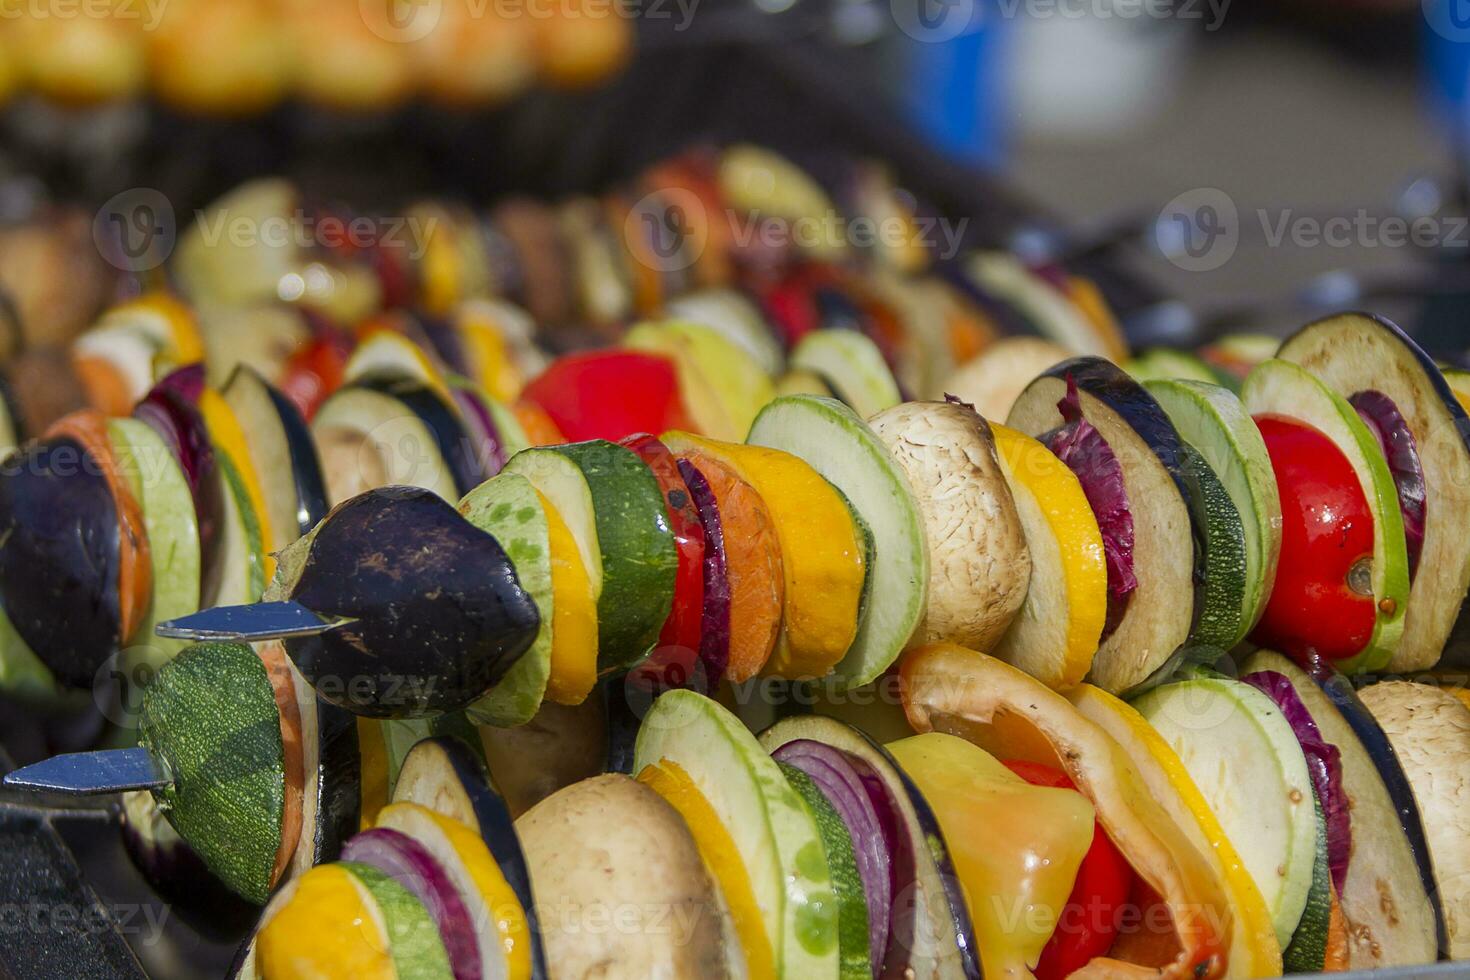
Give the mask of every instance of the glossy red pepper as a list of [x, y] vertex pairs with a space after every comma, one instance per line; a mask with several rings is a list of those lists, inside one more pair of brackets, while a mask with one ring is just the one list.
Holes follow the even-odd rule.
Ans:
[[[680, 671], [685, 678], [692, 677], [701, 643], [704, 589], [704, 532], [695, 507], [670, 450], [655, 437], [645, 432], [624, 437], [621, 444], [637, 453], [653, 473], [664, 496], [678, 555], [678, 564], [672, 610], [663, 627], [654, 660], [667, 667], [667, 678], [672, 682], [674, 670]], [[701, 690], [705, 685], [692, 685]]]
[[674, 362], [656, 354], [611, 350], [569, 354], [556, 359], [545, 371], [528, 385], [521, 397], [540, 406], [569, 441], [601, 438], [615, 441], [632, 434], [690, 428], [689, 416], [681, 398]]
[[[1061, 980], [1093, 959], [1109, 952], [1117, 933], [1119, 915], [1128, 903], [1135, 874], [1101, 826], [1095, 823], [1092, 843], [1079, 868], [1073, 888], [1055, 931], [1044, 948], [1034, 972], [1037, 980]], [[1015, 774], [1032, 785], [1075, 790], [1075, 785], [1065, 773], [1053, 767], [1029, 761], [1005, 760], [1004, 764]]]
[[1251, 639], [1301, 660], [1316, 654], [1329, 659], [1347, 659], [1361, 652], [1371, 639], [1377, 613], [1370, 578], [1374, 544], [1373, 517], [1359, 480], [1346, 456], [1326, 435], [1301, 421], [1277, 415], [1255, 416], [1275, 473], [1282, 513], [1282, 538], [1276, 579], [1265, 611]]

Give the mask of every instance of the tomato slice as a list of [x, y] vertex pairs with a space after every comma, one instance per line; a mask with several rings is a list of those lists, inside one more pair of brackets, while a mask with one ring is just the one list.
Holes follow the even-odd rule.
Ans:
[[[1119, 917], [1132, 891], [1134, 875], [1131, 868], [1103, 829], [1095, 823], [1092, 843], [1079, 868], [1073, 889], [1055, 931], [1044, 948], [1034, 972], [1037, 980], [1060, 980], [1109, 950], [1117, 933]], [[1067, 774], [1051, 766], [1022, 760], [1002, 760], [1013, 773], [1032, 785], [1076, 790]]]
[[71, 437], [76, 440], [93, 459], [107, 482], [114, 503], [119, 531], [118, 599], [120, 643], [126, 645], [133, 637], [134, 632], [145, 619], [152, 602], [152, 564], [142, 511], [113, 453], [104, 415], [94, 410], [83, 410], [66, 416], [54, 423], [47, 435]]
[[705, 550], [703, 527], [673, 455], [661, 441], [646, 432], [625, 437], [620, 443], [638, 454], [652, 472], [663, 494], [676, 544], [678, 564], [672, 610], [662, 629], [656, 659], [662, 664], [680, 664], [685, 671], [683, 677], [690, 677], [701, 645], [704, 594], [703, 573]]

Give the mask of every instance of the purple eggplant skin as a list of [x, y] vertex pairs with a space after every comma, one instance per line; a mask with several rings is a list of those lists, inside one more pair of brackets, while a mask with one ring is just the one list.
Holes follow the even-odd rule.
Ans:
[[353, 381], [354, 386], [384, 394], [397, 400], [422, 422], [434, 437], [438, 451], [445, 462], [460, 494], [465, 494], [489, 478], [474, 448], [474, 444], [454, 409], [420, 381], [396, 375], [375, 372]]
[[259, 908], [236, 895], [212, 874], [198, 856], [167, 822], [150, 793], [141, 791], [127, 795], [119, 816], [119, 825], [125, 851], [136, 868], [174, 913], [202, 937], [220, 943], [238, 941], [249, 933], [260, 912]]
[[[343, 846], [361, 828], [361, 780], [362, 766], [356, 716], [349, 712], [318, 697], [317, 702], [316, 802], [314, 826], [303, 828], [303, 838], [297, 846], [312, 846], [312, 865], [338, 860]], [[307, 785], [312, 785], [308, 774]]]
[[1070, 358], [1047, 369], [1041, 376], [1075, 381], [1079, 390], [1093, 396], [1117, 413], [1142, 439], [1172, 478], [1181, 495], [1188, 500], [1189, 490], [1182, 475], [1183, 459], [1182, 440], [1159, 403], [1134, 379], [1121, 368], [1106, 359], [1094, 356]]
[[452, 372], [469, 378], [472, 374], [460, 335], [446, 319], [420, 310], [413, 314], [425, 338], [436, 355]]
[[325, 517], [330, 508], [320, 459], [309, 428], [296, 406], [274, 386], [267, 384], [267, 391], [281, 422], [290, 455], [298, 505], [297, 520], [299, 534], [305, 535]]
[[547, 980], [543, 942], [532, 891], [530, 874], [514, 828], [514, 823], [505, 801], [494, 788], [480, 747], [471, 745], [456, 735], [437, 735], [415, 746], [412, 752], [441, 752], [448, 769], [444, 778], [458, 780], [472, 806], [476, 822], [472, 829], [480, 834], [525, 913], [531, 940], [532, 980]]
[[1422, 886], [1434, 912], [1437, 944], [1441, 958], [1447, 958], [1449, 949], [1447, 929], [1440, 895], [1434, 874], [1429, 847], [1411, 787], [1399, 763], [1392, 745], [1371, 713], [1357, 696], [1350, 680], [1323, 660], [1317, 660], [1305, 670], [1351, 728], [1373, 761], [1380, 777], [1393, 802], [1419, 871]]
[[59, 437], [29, 445], [0, 463], [0, 604], [19, 635], [64, 687], [90, 688], [98, 672], [123, 643], [118, 589], [120, 534], [115, 502], [101, 467], [76, 440]]
[[291, 588], [290, 597], [322, 616], [355, 620], [319, 635], [285, 640], [285, 650], [321, 698], [353, 713], [376, 718], [424, 717], [464, 708], [491, 688], [532, 644], [541, 621], [534, 602], [518, 582], [514, 566], [493, 536], [466, 521], [452, 505], [428, 490], [415, 487], [385, 487], [364, 493], [335, 507], [315, 532], [299, 578]]

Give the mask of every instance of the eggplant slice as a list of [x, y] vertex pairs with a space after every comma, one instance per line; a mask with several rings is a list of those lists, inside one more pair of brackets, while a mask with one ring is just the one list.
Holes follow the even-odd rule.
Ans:
[[1465, 546], [1466, 529], [1470, 526], [1470, 418], [1432, 359], [1394, 323], [1362, 313], [1345, 313], [1312, 322], [1284, 342], [1277, 356], [1301, 366], [1348, 399], [1364, 391], [1378, 391], [1390, 398], [1409, 426], [1423, 466], [1426, 495], [1425, 531], [1417, 574], [1413, 580], [1401, 639], [1387, 670], [1397, 672], [1430, 668], [1443, 656], [1456, 663], [1470, 663], [1470, 614], [1464, 601], [1470, 585], [1470, 549]]
[[415, 802], [467, 825], [482, 837], [524, 911], [532, 941], [532, 980], [543, 980], [547, 976], [542, 936], [538, 921], [529, 870], [504, 799], [493, 787], [486, 766], [476, 749], [455, 736], [438, 736], [421, 741], [405, 756], [393, 794], [393, 802]]
[[33, 444], [7, 460], [0, 475], [0, 603], [18, 635], [65, 687], [91, 688], [98, 672], [122, 643], [118, 584], [120, 553], [117, 510], [109, 485], [100, 467], [78, 441], [64, 437]]
[[1181, 481], [1182, 441], [1156, 400], [1119, 367], [1101, 358], [1087, 357], [1067, 360], [1050, 368], [1024, 390], [1012, 408], [1007, 424], [1036, 438], [1064, 424], [1058, 405], [1066, 395], [1069, 377], [1078, 387], [1083, 417], [1099, 431], [1119, 461], [1134, 528], [1133, 568], [1138, 583], [1114, 631], [1101, 642], [1088, 680], [1112, 693], [1124, 693], [1146, 678], [1188, 640], [1194, 623], [1195, 547], [1185, 487]]

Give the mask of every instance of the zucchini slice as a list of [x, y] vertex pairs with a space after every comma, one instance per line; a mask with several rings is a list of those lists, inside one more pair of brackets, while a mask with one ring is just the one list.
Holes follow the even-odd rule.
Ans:
[[134, 642], [125, 651], [124, 671], [129, 680], [145, 684], [155, 670], [185, 646], [185, 642], [155, 636], [156, 624], [194, 612], [200, 608], [201, 556], [199, 530], [192, 496], [182, 470], [163, 438], [144, 422], [126, 418], [113, 418], [106, 425], [114, 456], [142, 509], [152, 568], [152, 601]]
[[262, 905], [268, 897], [281, 838], [285, 787], [284, 749], [276, 700], [265, 666], [252, 648], [241, 644], [211, 643], [191, 645], [164, 666], [144, 694], [139, 722], [139, 740], [173, 776], [173, 783], [155, 793], [171, 824], [222, 882], [246, 899]]
[[713, 808], [743, 857], [764, 921], [777, 976], [836, 977], [839, 958], [837, 915], [832, 903], [830, 874], [816, 823], [775, 762], [736, 717], [715, 702], [689, 690], [677, 690], [661, 695], [646, 715], [635, 745], [634, 770], [671, 762], [681, 767]]
[[871, 682], [890, 666], [909, 643], [924, 616], [929, 582], [929, 555], [923, 520], [905, 472], [896, 464], [881, 440], [853, 411], [835, 400], [811, 396], [789, 396], [776, 399], [761, 411], [751, 428], [748, 443], [787, 452], [804, 460], [841, 492], [873, 537], [872, 562], [867, 569], [866, 604], [855, 639], [834, 670], [834, 681], [841, 689]]
[[551, 670], [553, 617], [552, 562], [547, 516], [534, 487], [523, 476], [506, 472], [483, 483], [460, 501], [459, 510], [471, 523], [494, 536], [514, 565], [518, 580], [537, 606], [541, 621], [533, 644], [486, 695], [465, 710], [474, 723], [508, 728], [529, 722], [541, 705]]
[[575, 537], [597, 597], [599, 672], [606, 673], [637, 666], [652, 650], [672, 607], [678, 558], [661, 491], [651, 471], [633, 451], [602, 439], [523, 451], [508, 461], [505, 471], [523, 476], [555, 506]]
[[1270, 908], [1278, 942], [1285, 948], [1298, 927], [1312, 887], [1317, 846], [1317, 817], [1309, 802], [1315, 798], [1304, 754], [1290, 726], [1270, 698], [1249, 685], [1230, 679], [1201, 677], [1155, 687], [1134, 702], [1134, 706], [1174, 750], [1199, 787]]
[[1264, 611], [1274, 583], [1281, 538], [1281, 510], [1274, 472], [1262, 437], [1239, 398], [1225, 386], [1187, 380], [1146, 381], [1144, 387], [1159, 402], [1183, 440], [1200, 453], [1228, 492], [1242, 521], [1246, 550], [1246, 582], [1241, 613], [1242, 627], [1247, 634], [1255, 625]]

